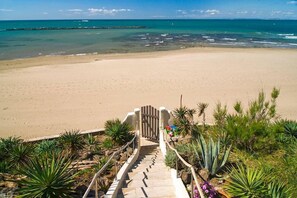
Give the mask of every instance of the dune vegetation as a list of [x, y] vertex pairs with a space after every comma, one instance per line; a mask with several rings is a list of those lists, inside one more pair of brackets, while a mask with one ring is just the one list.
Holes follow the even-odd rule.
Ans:
[[[297, 122], [292, 120], [287, 120], [282, 118], [277, 113], [277, 99], [280, 93], [279, 89], [274, 88], [268, 98], [262, 90], [257, 98], [249, 103], [245, 110], [240, 102], [236, 102], [233, 107], [232, 112], [229, 112], [227, 106], [218, 103], [213, 113], [215, 123], [211, 125], [206, 123], [204, 114], [207, 113], [207, 103], [199, 103], [197, 108], [189, 108], [182, 105], [174, 110], [172, 114], [174, 118], [172, 123], [176, 128], [174, 132], [175, 136], [171, 132], [171, 144], [173, 144], [183, 158], [196, 167], [197, 172], [203, 179], [201, 187], [207, 197], [270, 197], [274, 198], [287, 197], [297, 197], [296, 188], [297, 190]], [[187, 169], [180, 163], [178, 167], [180, 175], [186, 185], [191, 184], [188, 179], [189, 173]], [[165, 162], [170, 167], [175, 168], [175, 161], [176, 157], [174, 152], [168, 152]], [[199, 197], [197, 189], [194, 189], [194, 197]], [[202, 121], [194, 122], [195, 118]], [[172, 131], [167, 130], [168, 134]]]

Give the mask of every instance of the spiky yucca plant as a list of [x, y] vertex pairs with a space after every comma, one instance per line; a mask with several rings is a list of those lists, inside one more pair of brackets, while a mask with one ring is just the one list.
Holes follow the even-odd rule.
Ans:
[[280, 183], [275, 181], [273, 181], [268, 184], [268, 195], [272, 198], [285, 198], [289, 197], [288, 195], [288, 191], [285, 184], [284, 183]]
[[[207, 143], [204, 138], [201, 134], [197, 140], [198, 148], [200, 148], [200, 153], [195, 145], [194, 147], [193, 147], [198, 158], [198, 159], [202, 159], [199, 161], [201, 166], [202, 167], [208, 170], [211, 176], [215, 176], [218, 172], [226, 163], [230, 154], [231, 146], [230, 146], [222, 151], [220, 149], [220, 139], [216, 142], [215, 143], [211, 137]], [[220, 156], [222, 152], [222, 157], [220, 157]]]
[[70, 158], [53, 157], [52, 159], [46, 158], [40, 158], [36, 157], [30, 161], [24, 168], [20, 170], [20, 174], [25, 176], [20, 182], [20, 187], [21, 187], [19, 191], [20, 197], [31, 198], [39, 198], [43, 197], [50, 198], [55, 197], [59, 198], [66, 197], [71, 197], [71, 193], [73, 192], [73, 184], [75, 175], [69, 167], [71, 163]]
[[113, 141], [121, 145], [125, 143], [130, 140], [132, 136], [130, 133], [131, 129], [132, 131], [132, 126], [127, 123], [120, 123], [122, 122], [118, 119], [114, 119], [116, 120], [110, 120], [106, 121], [105, 126], [105, 133], [112, 138]]
[[95, 138], [92, 134], [87, 134], [86, 138], [85, 139], [86, 144], [88, 152], [93, 153], [95, 152], [96, 148], [98, 148], [98, 143]]
[[174, 120], [174, 125], [176, 125], [178, 127], [179, 131], [183, 137], [191, 133], [194, 123], [193, 117], [196, 112], [196, 110], [195, 109], [191, 109], [185, 106], [181, 106], [181, 107], [174, 109], [173, 113], [172, 113]]
[[235, 168], [234, 166], [232, 170], [231, 170], [229, 182], [225, 187], [227, 191], [232, 197], [253, 198], [264, 198], [267, 193], [267, 189], [265, 188], [264, 179], [265, 176], [263, 171], [260, 169], [254, 169], [246, 168], [242, 165], [239, 165], [239, 166]]
[[79, 133], [79, 130], [70, 130], [72, 131], [67, 131], [60, 136], [59, 140], [58, 140], [61, 147], [65, 149], [66, 149], [66, 151], [70, 152], [71, 155], [77, 155], [79, 151], [83, 149], [85, 145], [85, 140], [84, 142], [83, 135], [82, 137]]
[[258, 169], [246, 168], [242, 165], [238, 165], [237, 167], [233, 167], [230, 171], [230, 177], [224, 188], [229, 192], [232, 197], [247, 198], [255, 197], [256, 198], [284, 198], [291, 197], [288, 192], [288, 190], [285, 184], [280, 182], [274, 178], [269, 178], [269, 176], [265, 175], [262, 169]]
[[203, 126], [205, 127], [206, 120], [205, 117], [205, 112], [208, 106], [208, 104], [206, 103], [199, 103], [198, 106], [198, 117], [203, 116]]
[[16, 146], [23, 142], [23, 140], [18, 137], [9, 137], [7, 138], [1, 138], [0, 141], [0, 160], [5, 160], [9, 158], [9, 154], [10, 154], [12, 149]]
[[34, 148], [32, 145], [23, 143], [19, 143], [21, 144], [16, 145], [12, 148], [10, 153], [9, 156], [9, 161], [16, 169], [20, 168], [26, 164], [30, 159], [33, 155]]

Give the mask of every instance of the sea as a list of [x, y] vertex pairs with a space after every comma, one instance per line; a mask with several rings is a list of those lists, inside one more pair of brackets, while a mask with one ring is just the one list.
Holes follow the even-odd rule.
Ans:
[[297, 20], [189, 20], [90, 20], [85, 19], [81, 20], [29, 20], [7, 21], [0, 21], [0, 60], [20, 59], [29, 57], [67, 55], [71, 56], [92, 54], [115, 53], [143, 52], [173, 50], [194, 47], [265, 48], [292, 48], [297, 49]]

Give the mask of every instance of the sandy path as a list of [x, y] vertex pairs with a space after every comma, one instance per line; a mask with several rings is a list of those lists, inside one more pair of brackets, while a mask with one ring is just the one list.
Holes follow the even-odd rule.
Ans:
[[197, 102], [208, 102], [210, 105], [207, 111], [207, 121], [211, 122], [213, 108], [218, 101], [231, 106], [235, 100], [240, 100], [246, 103], [257, 96], [258, 92], [262, 89], [269, 94], [274, 86], [280, 88], [281, 92], [278, 102], [278, 112], [284, 117], [297, 120], [297, 50], [269, 49], [216, 49], [200, 48], [170, 52], [154, 53], [149, 55], [130, 55], [126, 58], [122, 57], [104, 59], [85, 63], [48, 65], [0, 71], [0, 136], [4, 137], [15, 135], [27, 138], [60, 133], [67, 129], [79, 129], [83, 130], [103, 127], [105, 120], [112, 118], [124, 118], [127, 112], [143, 105], [150, 104], [156, 107], [164, 106], [170, 109], [179, 106], [179, 95], [183, 94], [185, 106], [196, 107]]

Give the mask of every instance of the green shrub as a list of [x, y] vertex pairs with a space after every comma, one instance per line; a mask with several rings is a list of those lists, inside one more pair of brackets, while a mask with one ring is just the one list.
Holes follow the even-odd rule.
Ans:
[[111, 138], [106, 138], [103, 142], [102, 144], [103, 148], [108, 149], [114, 148], [113, 147], [113, 143]]
[[221, 104], [218, 104], [214, 114], [215, 121], [217, 125], [221, 132], [226, 132], [233, 144], [240, 149], [244, 149], [252, 152], [257, 151], [261, 151], [265, 152], [270, 153], [278, 148], [278, 144], [276, 140], [276, 136], [277, 130], [273, 127], [277, 126], [271, 122], [276, 118], [276, 100], [279, 94], [279, 90], [274, 88], [271, 94], [271, 99], [266, 101], [265, 95], [263, 91], [259, 93], [258, 98], [250, 103], [248, 109], [244, 111], [240, 102], [235, 103], [233, 107], [236, 113], [234, 114], [228, 114], [226, 108], [221, 106]]
[[96, 139], [92, 134], [87, 134], [86, 138], [85, 139], [86, 147], [89, 153], [90, 152], [92, 154], [99, 153], [98, 150], [99, 152], [98, 148], [100, 148]]
[[178, 144], [177, 146], [176, 144], [176, 149], [182, 158], [189, 163], [193, 165], [197, 165], [199, 161], [199, 160], [196, 156], [194, 148], [197, 145], [191, 144]]
[[43, 140], [36, 146], [35, 151], [38, 155], [42, 156], [46, 155], [45, 156], [51, 157], [53, 155], [57, 155], [60, 151], [61, 153], [61, 148], [59, 146], [57, 141], [55, 140]]
[[175, 170], [176, 166], [176, 161], [177, 157], [175, 152], [171, 150], [168, 150], [165, 157], [165, 162], [166, 166], [171, 167], [169, 168], [174, 168]]
[[[110, 157], [104, 156], [103, 157], [102, 156], [98, 162], [99, 163], [93, 166], [93, 167], [97, 173], [101, 168], [102, 170], [102, 168], [107, 162], [109, 158]], [[108, 165], [105, 170], [106, 171], [110, 171], [112, 169], [113, 163], [113, 159]]]
[[106, 121], [105, 126], [105, 133], [112, 138], [112, 140], [118, 144], [122, 145], [132, 139], [132, 135], [130, 133], [131, 129], [132, 131], [132, 126], [127, 123], [120, 123], [122, 122], [118, 119], [114, 119], [116, 120], [110, 120]]
[[36, 157], [29, 162], [21, 171], [20, 169], [20, 174], [25, 176], [20, 182], [21, 187], [19, 190], [20, 197], [36, 198], [43, 197], [71, 197], [72, 190], [75, 175], [69, 167], [71, 163], [70, 158], [65, 158], [55, 157], [51, 159], [42, 157], [43, 158]]

